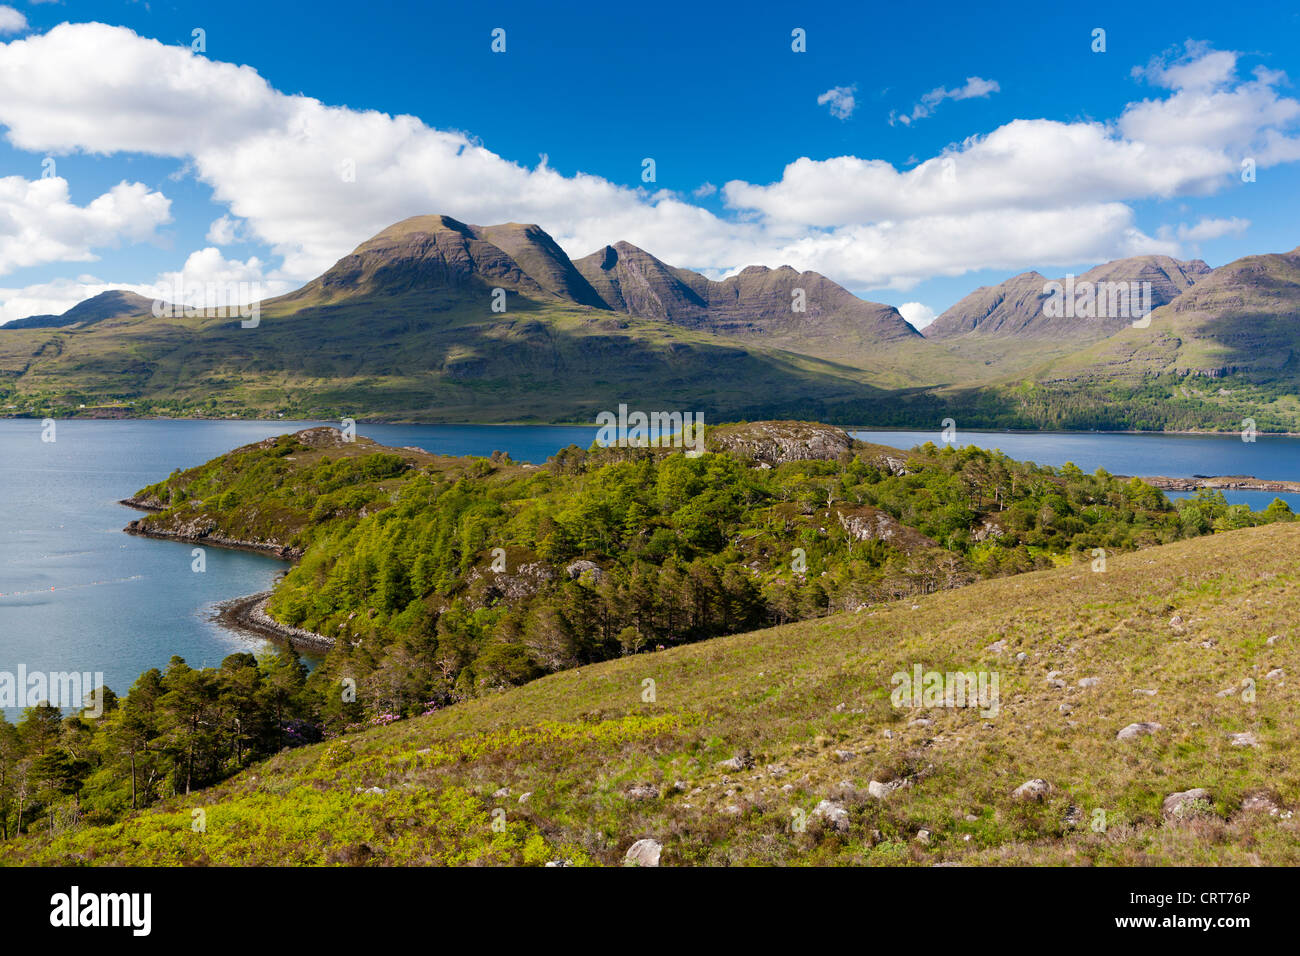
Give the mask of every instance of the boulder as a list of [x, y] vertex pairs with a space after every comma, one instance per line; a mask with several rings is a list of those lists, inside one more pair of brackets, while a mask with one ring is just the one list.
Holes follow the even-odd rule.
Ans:
[[1012, 793], [1013, 799], [1042, 802], [1053, 789], [1050, 783], [1040, 778], [1036, 778], [1027, 781], [1016, 788]]
[[879, 800], [884, 800], [895, 791], [908, 785], [906, 779], [898, 779], [890, 782], [882, 782], [874, 780], [870, 781], [867, 789], [870, 796]]
[[1134, 739], [1143, 736], [1152, 735], [1164, 729], [1159, 723], [1151, 722], [1139, 722], [1127, 725], [1119, 731], [1116, 737], [1117, 740], [1123, 740]]
[[654, 839], [644, 838], [633, 843], [625, 854], [624, 865], [655, 867], [659, 866], [663, 845]]
[[841, 832], [849, 831], [851, 825], [848, 811], [843, 805], [829, 800], [821, 800], [814, 810], [813, 816], [822, 820], [831, 828]]
[[1178, 819], [1200, 812], [1205, 812], [1204, 808], [1197, 804], [1209, 805], [1212, 801], [1212, 796], [1209, 790], [1202, 788], [1193, 788], [1186, 791], [1176, 792], [1166, 797], [1162, 804], [1162, 811], [1167, 818]]

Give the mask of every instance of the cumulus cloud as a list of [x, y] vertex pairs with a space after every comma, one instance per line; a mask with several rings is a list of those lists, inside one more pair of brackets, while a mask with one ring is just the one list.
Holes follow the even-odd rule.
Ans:
[[[617, 238], [634, 242], [667, 261], [720, 276], [749, 264], [816, 269], [853, 288], [907, 288], [924, 279], [983, 269], [1013, 270], [1105, 260], [1135, 253], [1180, 253], [1178, 231], [1139, 229], [1131, 201], [1210, 193], [1236, 182], [1243, 155], [1263, 166], [1300, 159], [1300, 103], [1278, 93], [1286, 78], [1264, 70], [1239, 78], [1237, 54], [1196, 48], [1144, 67], [1141, 77], [1159, 90], [1109, 122], [1013, 121], [903, 170], [871, 157], [796, 158], [774, 183], [727, 182], [720, 191], [728, 213], [719, 216], [671, 191], [623, 187], [589, 174], [561, 175], [543, 160], [531, 167], [507, 160], [464, 133], [433, 128], [418, 118], [331, 106], [306, 96], [280, 93], [250, 67], [221, 63], [102, 24], [65, 24], [0, 46], [0, 121], [16, 148], [42, 152], [139, 153], [173, 157], [208, 187], [227, 213], [208, 232], [213, 247], [232, 239], [265, 243], [273, 255], [256, 265], [268, 280], [301, 281], [317, 275], [371, 234], [409, 215], [439, 211], [470, 222], [539, 222], [571, 255], [584, 255]], [[919, 104], [932, 109], [945, 100], [989, 95], [996, 84], [974, 76], [955, 90], [933, 90]]]
[[158, 226], [170, 221], [170, 200], [140, 183], [121, 183], [82, 207], [70, 202], [67, 180], [57, 176], [32, 180], [17, 176], [0, 177], [0, 275], [25, 267], [63, 261], [90, 261], [96, 259], [93, 248], [150, 238]]
[[128, 288], [128, 286], [106, 282], [89, 275], [84, 275], [76, 278], [62, 278], [21, 288], [0, 288], [0, 324], [16, 319], [37, 315], [60, 315], [81, 301], [113, 288]]
[[1172, 230], [1165, 230], [1166, 234], [1172, 232], [1180, 242], [1189, 242], [1194, 243], [1212, 240], [1226, 236], [1241, 236], [1251, 224], [1249, 220], [1237, 217], [1228, 218], [1202, 218], [1192, 225], [1182, 223]]
[[0, 5], [0, 35], [4, 35], [22, 32], [28, 30], [28, 23], [23, 13], [8, 5]]
[[898, 310], [905, 320], [919, 330], [924, 328], [934, 321], [938, 314], [931, 308], [921, 302], [908, 302], [898, 306]]
[[240, 240], [241, 223], [227, 215], [223, 215], [212, 222], [206, 236], [207, 241], [219, 246], [232, 244]]
[[853, 113], [856, 107], [855, 95], [856, 91], [856, 86], [835, 87], [819, 95], [816, 104], [828, 106], [831, 115], [842, 120], [848, 119]]
[[968, 77], [965, 84], [954, 89], [938, 87], [923, 95], [919, 103], [915, 105], [910, 115], [891, 112], [890, 124], [900, 123], [907, 125], [917, 120], [930, 116], [943, 101], [987, 97], [996, 92], [1000, 92], [1000, 85], [995, 81], [973, 76]]
[[710, 182], [705, 182], [695, 189], [691, 194], [696, 198], [706, 198], [717, 193], [717, 186]]

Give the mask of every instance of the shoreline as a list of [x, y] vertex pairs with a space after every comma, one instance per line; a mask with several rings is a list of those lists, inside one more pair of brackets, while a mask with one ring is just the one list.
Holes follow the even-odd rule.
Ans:
[[[233, 630], [288, 644], [322, 654], [333, 648], [335, 641], [325, 635], [283, 624], [271, 617], [265, 606], [273, 591], [267, 590], [218, 602], [213, 619]], [[133, 519], [122, 531], [127, 534], [155, 539], [253, 552], [293, 563], [303, 554], [300, 550], [278, 545], [237, 541], [212, 535], [201, 536], [146, 530], [140, 527], [138, 519]], [[135, 498], [120, 499], [118, 503], [139, 511], [156, 513], [166, 509]]]
[[[1211, 437], [1232, 437], [1241, 435], [1240, 429], [1222, 431], [1202, 430], [1069, 429], [1065, 430], [993, 428], [966, 428], [961, 431], [983, 434], [1048, 435], [1133, 435]], [[334, 420], [314, 418], [308, 419], [241, 417], [138, 415], [105, 416], [87, 415], [65, 415], [55, 420], [94, 421], [113, 421], [236, 422], [304, 425], [333, 424]], [[596, 430], [599, 426], [589, 421], [500, 421], [484, 422], [462, 421], [422, 421], [410, 419], [356, 418], [356, 425], [395, 425], [429, 427], [449, 426], [462, 427], [582, 427]], [[833, 425], [849, 433], [856, 431], [920, 433], [928, 431], [919, 427], [855, 425]], [[1300, 437], [1300, 431], [1287, 432], [1258, 432], [1256, 437]], [[20, 419], [37, 420], [37, 414], [11, 414], [0, 414], [0, 419]]]
[[[1204, 490], [1276, 492], [1285, 493], [1300, 493], [1300, 481], [1261, 479], [1250, 476], [1195, 476], [1188, 478], [1157, 476], [1138, 476], [1141, 481], [1162, 491], [1189, 491]], [[1134, 476], [1117, 475], [1113, 477], [1123, 480], [1129, 480]]]
[[282, 624], [270, 616], [266, 609], [266, 605], [273, 592], [269, 590], [232, 599], [218, 603], [213, 619], [230, 629], [289, 644], [294, 647], [324, 654], [335, 646], [334, 640], [318, 633]]

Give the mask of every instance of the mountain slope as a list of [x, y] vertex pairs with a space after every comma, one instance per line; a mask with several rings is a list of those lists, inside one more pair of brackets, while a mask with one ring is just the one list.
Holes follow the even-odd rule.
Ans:
[[[0, 844], [0, 861], [11, 864], [466, 864], [620, 863], [636, 840], [661, 843], [660, 865], [968, 864], [1295, 865], [1300, 862], [1300, 828], [1291, 812], [1300, 800], [1300, 704], [1286, 686], [1300, 666], [1294, 624], [1300, 605], [1292, 558], [1300, 546], [1300, 525], [1282, 523], [1112, 558], [1103, 574], [1080, 565], [990, 581], [915, 600], [588, 666], [342, 740], [286, 752], [212, 789], [134, 815], [122, 823]], [[892, 674], [926, 670], [998, 672], [1000, 707], [993, 717], [965, 708], [891, 706]], [[1120, 730], [1137, 722], [1157, 725], [1150, 735], [1117, 740]], [[1016, 797], [1016, 789], [1032, 779], [1045, 781], [1043, 796]], [[206, 833], [191, 831], [191, 809], [205, 807]], [[1166, 800], [1194, 788], [1208, 791], [1198, 803]]]
[[[939, 316], [925, 331], [926, 337], [937, 340], [953, 339], [965, 335], [1055, 338], [1066, 336], [1075, 341], [1091, 341], [1118, 331], [1131, 322], [1132, 316], [1102, 316], [1092, 319], [1047, 315], [1044, 307], [1050, 296], [1043, 288], [1051, 281], [1064, 284], [1065, 279], [1049, 280], [1037, 272], [1027, 272], [994, 286], [977, 289]], [[1212, 270], [1201, 260], [1183, 262], [1164, 256], [1143, 256], [1114, 261], [1095, 267], [1075, 278], [1075, 283], [1150, 283], [1151, 308], [1156, 308], [1171, 301]]]
[[84, 327], [110, 319], [147, 314], [152, 311], [152, 300], [125, 290], [109, 290], [79, 303], [60, 315], [38, 315], [12, 321], [0, 326], [0, 330], [14, 330], [43, 328]]
[[1300, 376], [1300, 247], [1288, 253], [1251, 256], [1223, 265], [1163, 307], [1152, 312], [1149, 328], [1126, 330], [1052, 366], [1044, 376], [1130, 377], [1136, 374], [1195, 374], [1216, 377], [1236, 373], [1261, 381], [1284, 381], [1294, 386]]
[[[751, 417], [826, 417], [832, 405], [851, 409], [850, 418], [874, 418], [885, 386], [907, 377], [887, 355], [865, 368], [855, 367], [828, 327], [815, 327], [823, 347], [804, 348], [806, 337], [781, 333], [804, 322], [779, 317], [794, 281], [807, 285], [810, 323], [822, 323], [829, 307], [847, 319], [862, 353], [879, 347], [878, 333], [921, 341], [891, 308], [867, 305], [819, 275], [756, 269], [719, 284], [641, 254], [641, 260], [664, 272], [638, 292], [629, 276], [616, 296], [610, 281], [600, 283], [610, 304], [544, 231], [532, 225], [473, 226], [445, 216], [417, 216], [395, 224], [369, 239], [301, 289], [261, 303], [260, 323], [248, 328], [232, 317], [153, 317], [148, 311], [125, 327], [17, 330], [0, 338], [0, 395], [29, 396], [31, 410], [95, 404], [131, 404], [139, 412], [380, 417], [434, 421], [587, 420], [626, 401], [636, 408], [701, 410], [707, 419]], [[707, 293], [699, 322], [664, 295], [653, 301], [666, 276], [681, 284], [683, 300]]]
[[750, 343], [776, 347], [868, 369], [881, 368], [883, 355], [899, 343], [915, 346], [922, 341], [920, 334], [891, 306], [864, 301], [819, 273], [751, 266], [720, 282], [691, 271], [673, 267], [627, 242], [619, 242], [573, 262], [610, 309], [701, 329]]
[[416, 216], [394, 224], [363, 243], [316, 279], [294, 292], [266, 302], [264, 307], [322, 305], [373, 295], [393, 296], [414, 292], [457, 297], [476, 295], [486, 304], [491, 289], [499, 287], [534, 299], [599, 305], [599, 301], [551, 239], [537, 227], [512, 224], [487, 228], [465, 224], [446, 215]]
[[952, 355], [982, 363], [981, 379], [1020, 373], [1120, 332], [1129, 326], [1146, 300], [1141, 290], [1148, 287], [1150, 309], [1167, 304], [1211, 271], [1202, 260], [1184, 262], [1164, 256], [1144, 256], [1118, 260], [1095, 267], [1074, 278], [1074, 289], [1080, 289], [1086, 281], [1096, 288], [1103, 283], [1136, 283], [1117, 299], [1117, 313], [1084, 318], [1070, 315], [1049, 315], [1049, 282], [1065, 287], [1066, 279], [1049, 280], [1038, 272], [1026, 272], [993, 286], [978, 288], [947, 310], [923, 331], [928, 340], [944, 345]]

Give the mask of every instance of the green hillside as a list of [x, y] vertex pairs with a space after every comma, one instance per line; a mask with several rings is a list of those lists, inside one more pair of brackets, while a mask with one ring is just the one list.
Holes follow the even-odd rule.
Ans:
[[301, 289], [261, 303], [256, 327], [242, 327], [240, 317], [158, 317], [141, 297], [108, 291], [60, 316], [0, 327], [0, 409], [9, 414], [326, 418], [435, 422], [585, 422], [625, 401], [634, 407], [700, 411], [708, 421], [790, 418], [882, 427], [935, 427], [949, 416], [966, 428], [1187, 430], [1237, 431], [1249, 417], [1260, 431], [1300, 431], [1296, 339], [1300, 289], [1298, 254], [1252, 256], [1207, 272], [1205, 265], [1149, 256], [1107, 263], [1084, 274], [1100, 281], [1150, 283], [1156, 309], [1147, 328], [1133, 328], [1128, 318], [1046, 318], [1043, 277], [1031, 272], [969, 294], [919, 336], [893, 307], [865, 301], [818, 273], [752, 266], [720, 282], [667, 264], [624, 242], [573, 262], [540, 227], [515, 223], [475, 227], [444, 216], [416, 216], [384, 229]]
[[[572, 670], [342, 740], [288, 751], [208, 791], [175, 798], [117, 824], [0, 843], [0, 859], [9, 864], [393, 864], [620, 863], [635, 840], [662, 843], [661, 864], [1297, 864], [1300, 834], [1291, 810], [1300, 798], [1300, 713], [1295, 692], [1300, 591], [1293, 557], [1300, 548], [1300, 525], [1278, 524], [1114, 557], [1103, 574], [1072, 566], [978, 583], [959, 590]], [[989, 718], [972, 709], [893, 707], [890, 675], [916, 666], [935, 671], [997, 671], [1001, 709]], [[1012, 795], [1030, 780], [1046, 781], [1041, 800]], [[1134, 722], [1160, 725], [1151, 735], [1115, 739]], [[1167, 804], [1165, 798], [1197, 788], [1207, 791]]]

